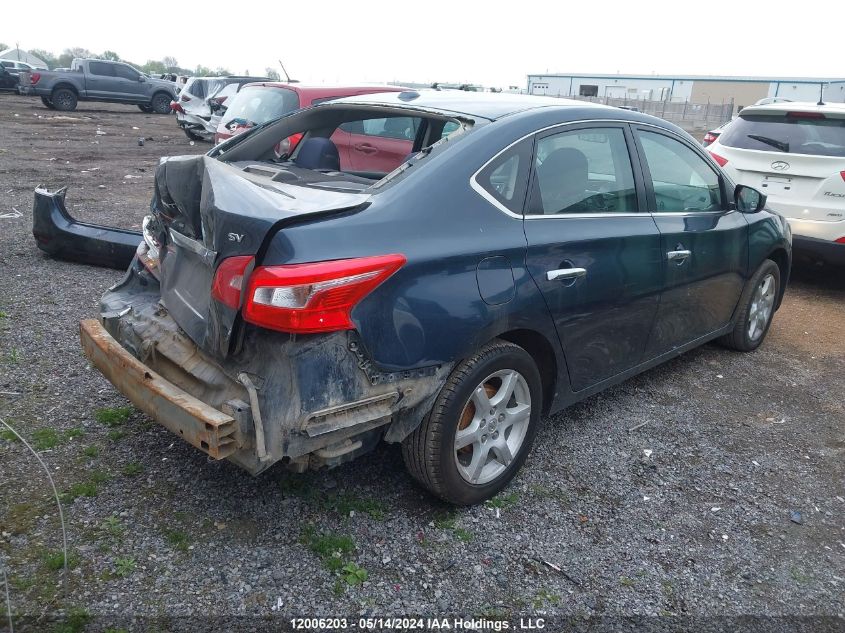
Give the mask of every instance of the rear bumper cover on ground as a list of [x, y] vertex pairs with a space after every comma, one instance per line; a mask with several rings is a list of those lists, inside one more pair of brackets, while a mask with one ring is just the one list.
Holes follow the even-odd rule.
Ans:
[[52, 193], [40, 187], [35, 190], [33, 213], [33, 235], [39, 248], [52, 257], [88, 264], [124, 269], [128, 267], [142, 239], [140, 232], [79, 222], [69, 215], [65, 206], [66, 187]]
[[793, 235], [793, 250], [796, 256], [808, 256], [815, 259], [821, 260], [829, 264], [845, 266], [845, 245], [832, 241], [798, 235]]

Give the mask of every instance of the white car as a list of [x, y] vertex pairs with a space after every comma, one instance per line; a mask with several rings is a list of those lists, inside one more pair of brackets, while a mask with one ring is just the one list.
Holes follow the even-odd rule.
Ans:
[[730, 123], [707, 149], [722, 168], [734, 182], [755, 188], [768, 196], [767, 206], [787, 217], [793, 233], [793, 247], [796, 253], [833, 264], [845, 265], [845, 103], [817, 105], [813, 103], [783, 102], [743, 108], [737, 119]]

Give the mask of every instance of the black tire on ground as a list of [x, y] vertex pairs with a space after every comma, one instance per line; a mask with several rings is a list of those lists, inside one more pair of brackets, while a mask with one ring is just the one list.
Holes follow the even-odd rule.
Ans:
[[190, 140], [197, 141], [205, 141], [205, 139], [186, 128], [184, 128], [184, 131], [186, 135]]
[[57, 88], [52, 93], [50, 100], [56, 109], [60, 111], [72, 111], [76, 109], [77, 105], [77, 95], [71, 90], [67, 88]]
[[[540, 424], [542, 404], [542, 384], [539, 371], [532, 357], [522, 348], [507, 341], [496, 339], [456, 366], [438, 396], [432, 409], [418, 428], [402, 442], [402, 453], [406, 466], [412, 477], [434, 494], [449, 502], [460, 505], [470, 505], [480, 503], [492, 497], [505, 487], [524, 463]], [[500, 442], [499, 433], [486, 436], [488, 444], [487, 453], [481, 452], [486, 462], [500, 471], [493, 479], [473, 484], [459, 471], [459, 459], [467, 460], [466, 470], [472, 470], [473, 458], [476, 450], [484, 451], [478, 439], [470, 446], [457, 450], [455, 446], [455, 437], [459, 428], [466, 432], [475, 428], [501, 430], [501, 439], [507, 442], [517, 427], [509, 427], [498, 412], [488, 420], [478, 419], [488, 414], [479, 412], [474, 403], [477, 390], [495, 400], [504, 384], [503, 380], [496, 386], [493, 375], [498, 372], [515, 372], [525, 380], [520, 389], [522, 400], [530, 393], [530, 408], [525, 423], [523, 439], [506, 465], [493, 440]], [[519, 406], [516, 397], [517, 391], [513, 389], [501, 407]], [[491, 420], [497, 420], [498, 427], [490, 427]]]
[[153, 110], [152, 106], [139, 104], [138, 107], [142, 112], [147, 113], [153, 113]]
[[[775, 305], [780, 292], [780, 269], [774, 261], [766, 259], [746, 284], [740, 299], [735, 327], [733, 331], [719, 339], [718, 342], [726, 347], [743, 352], [749, 352], [756, 349], [761, 345], [767, 334], [773, 318]], [[767, 313], [763, 324], [760, 323], [760, 309]], [[757, 315], [757, 325], [752, 328], [752, 321]]]
[[151, 110], [158, 114], [168, 114], [171, 110], [170, 105], [172, 98], [170, 94], [160, 92], [161, 93], [154, 94], [150, 104]]
[[48, 108], [48, 109], [55, 110], [56, 108], [51, 101], [47, 97], [43, 96], [41, 96], [41, 100], [44, 106]]

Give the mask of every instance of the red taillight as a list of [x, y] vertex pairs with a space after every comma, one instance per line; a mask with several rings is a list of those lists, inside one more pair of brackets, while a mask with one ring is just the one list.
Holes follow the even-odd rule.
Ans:
[[244, 285], [244, 273], [253, 260], [253, 256], [234, 256], [223, 260], [216, 270], [212, 285], [212, 297], [227, 306], [236, 310], [240, 308], [241, 298], [241, 292]]
[[180, 99], [182, 102], [186, 102], [190, 101], [190, 97], [186, 94], [182, 94], [180, 97]]
[[840, 175], [843, 179], [844, 181], [845, 179], [845, 171], [842, 171], [841, 170]]
[[243, 312], [244, 320], [259, 326], [291, 333], [316, 333], [352, 329], [351, 311], [359, 301], [400, 268], [407, 260], [401, 253], [379, 256], [301, 264], [262, 267], [256, 268], [250, 278]]
[[717, 162], [717, 164], [721, 167], [725, 166], [729, 161], [726, 159], [718, 155], [713, 152], [709, 152], [709, 153], [713, 159]]
[[33, 85], [37, 84], [40, 80], [42, 74], [35, 72], [32, 73], [30, 73], [30, 84]]
[[705, 147], [711, 144], [717, 139], [717, 135], [711, 134], [713, 133], [708, 132], [703, 138], [703, 144]]
[[296, 133], [282, 140], [276, 147], [276, 152], [278, 156], [290, 156], [293, 152], [298, 144], [300, 142], [304, 135], [303, 133]]
[[178, 101], [171, 101], [170, 108], [171, 106], [171, 110], [184, 113], [184, 110]]
[[834, 242], [841, 244], [845, 244], [845, 236], [839, 238]]

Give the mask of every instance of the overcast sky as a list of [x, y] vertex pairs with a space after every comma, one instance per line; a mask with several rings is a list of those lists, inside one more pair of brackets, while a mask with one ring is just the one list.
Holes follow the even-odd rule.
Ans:
[[147, 0], [135, 3], [93, 0], [41, 0], [33, 11], [6, 11], [0, 27], [0, 42], [60, 52], [75, 45], [96, 52], [111, 50], [137, 63], [173, 55], [184, 68], [202, 65], [258, 74], [281, 58], [292, 78], [314, 83], [410, 81], [470, 82], [496, 87], [525, 86], [527, 73], [564, 72], [589, 73], [692, 74], [839, 77], [845, 75], [840, 41], [820, 18], [844, 15], [839, 0], [792, 4], [787, 11], [778, 5], [719, 0], [693, 2], [644, 0], [564, 2], [525, 0], [504, 3], [427, 0], [416, 2], [373, 0], [358, 3], [331, 0], [218, 2], [213, 0]]

